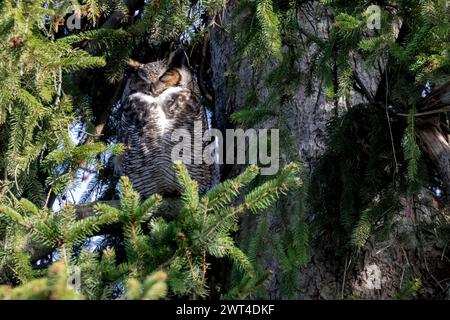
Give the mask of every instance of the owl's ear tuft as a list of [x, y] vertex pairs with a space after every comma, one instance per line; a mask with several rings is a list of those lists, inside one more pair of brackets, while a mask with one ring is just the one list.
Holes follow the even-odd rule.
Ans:
[[135, 60], [131, 59], [130, 58], [127, 62], [127, 66], [134, 70], [138, 70], [142, 65], [143, 67], [143, 64]]
[[182, 68], [184, 65], [185, 67], [186, 59], [186, 53], [184, 49], [182, 48], [175, 50], [170, 56], [168, 65], [169, 69], [174, 68]]

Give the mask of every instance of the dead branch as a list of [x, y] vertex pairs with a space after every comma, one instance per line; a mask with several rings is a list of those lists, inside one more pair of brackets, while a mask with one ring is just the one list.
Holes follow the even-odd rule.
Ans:
[[[33, 263], [50, 255], [56, 248], [46, 246], [29, 238], [22, 250], [30, 256], [30, 261]], [[154, 216], [161, 216], [167, 219], [173, 219], [181, 209], [181, 202], [178, 197], [170, 198], [169, 197], [164, 199], [158, 210], [154, 214]], [[94, 209], [96, 204], [106, 204], [115, 208], [120, 208], [120, 200], [111, 200], [109, 201], [105, 201], [95, 202], [90, 204], [80, 205], [76, 207], [76, 219], [80, 220], [97, 215]], [[122, 231], [121, 225], [117, 224], [107, 225], [103, 226], [95, 235], [113, 234], [120, 234]]]

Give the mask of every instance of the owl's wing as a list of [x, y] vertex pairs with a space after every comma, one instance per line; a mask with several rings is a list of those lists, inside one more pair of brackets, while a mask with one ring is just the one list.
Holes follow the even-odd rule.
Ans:
[[135, 127], [134, 126], [136, 121], [135, 116], [132, 111], [134, 110], [134, 100], [130, 99], [130, 95], [132, 90], [133, 83], [136, 81], [135, 76], [132, 76], [127, 82], [126, 86], [125, 86], [121, 101], [121, 107], [122, 111], [120, 123], [118, 130], [118, 136], [121, 143], [128, 145], [131, 139], [131, 135], [135, 133], [134, 131]]
[[[129, 98], [130, 92], [131, 91], [130, 86], [132, 79], [129, 79], [125, 87], [120, 103], [122, 111], [120, 122], [118, 128], [117, 136], [120, 143], [124, 144], [125, 150], [129, 144], [131, 132], [130, 131], [131, 127], [130, 126], [129, 111], [131, 107], [131, 102]], [[114, 157], [114, 171], [116, 175], [120, 176], [124, 174], [123, 161], [124, 163], [124, 154]]]
[[[177, 125], [174, 127], [185, 128], [190, 132], [194, 131], [194, 139], [198, 139], [203, 142], [199, 144], [194, 144], [194, 151], [196, 146], [201, 146], [202, 150], [198, 150], [203, 156], [203, 152], [211, 145], [211, 141], [207, 141], [203, 140], [204, 133], [210, 128], [206, 110], [201, 104], [197, 96], [190, 90], [185, 90], [181, 93], [177, 94], [175, 101], [176, 112], [179, 113], [176, 117], [178, 121]], [[192, 158], [192, 164], [185, 165], [186, 166], [192, 178], [198, 182], [199, 188], [201, 193], [205, 193], [218, 184], [220, 179], [219, 174], [219, 167], [217, 163], [206, 163], [204, 158], [202, 164], [195, 164]], [[195, 132], [193, 126], [194, 122], [201, 122], [203, 132]], [[217, 150], [210, 150], [212, 155]], [[194, 157], [195, 150], [191, 157]]]

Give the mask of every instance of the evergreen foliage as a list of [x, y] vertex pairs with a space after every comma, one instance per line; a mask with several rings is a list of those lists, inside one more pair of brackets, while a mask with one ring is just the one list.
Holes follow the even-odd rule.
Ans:
[[[446, 40], [450, 29], [450, 25], [447, 14], [446, 0], [419, 1], [419, 0], [407, 2], [399, 0], [389, 4], [378, 4], [381, 11], [380, 22], [380, 29], [369, 29], [368, 25], [372, 18], [378, 18], [367, 11], [368, 6], [366, 1], [355, 1], [351, 7], [345, 1], [337, 0], [335, 1], [326, 1], [326, 7], [334, 11], [336, 16], [329, 40], [320, 43], [323, 48], [317, 64], [317, 70], [327, 81], [329, 89], [339, 96], [347, 95], [352, 87], [353, 75], [351, 63], [353, 54], [361, 54], [368, 66], [380, 63], [388, 75], [389, 83], [388, 93], [389, 102], [394, 104], [398, 111], [404, 111], [408, 113], [414, 102], [418, 100], [427, 80], [437, 86], [447, 81], [449, 68], [447, 53], [449, 48]], [[334, 80], [337, 76], [338, 84], [334, 89]], [[411, 90], [416, 91], [418, 95], [410, 95]]]
[[[304, 220], [306, 208], [315, 214], [319, 227], [327, 231], [323, 240], [337, 241], [338, 253], [362, 249], [373, 234], [390, 227], [393, 215], [398, 211], [400, 196], [415, 197], [424, 186], [435, 187], [440, 179], [425, 163], [417, 136], [419, 128], [418, 116], [423, 110], [421, 94], [428, 83], [435, 88], [448, 80], [450, 65], [448, 57], [450, 25], [445, 0], [377, 1], [381, 9], [381, 29], [368, 29], [368, 1], [322, 0], [321, 9], [332, 20], [329, 37], [322, 39], [308, 33], [297, 21], [303, 0], [240, 0], [234, 10], [232, 34], [237, 46], [237, 61], [247, 60], [253, 69], [254, 80], [268, 89], [262, 97], [256, 87], [248, 93], [243, 108], [230, 117], [235, 124], [250, 127], [269, 119], [274, 120], [280, 130], [286, 161], [299, 160], [283, 110], [302, 81], [314, 75], [323, 80], [328, 99], [340, 107], [356, 91], [365, 97], [366, 103], [337, 111], [328, 128], [328, 148], [313, 174], [310, 188], [300, 187], [299, 166], [289, 163], [276, 178], [261, 178], [256, 166], [249, 167], [238, 177], [225, 181], [205, 195], [201, 195], [182, 164], [176, 164], [177, 179], [183, 188], [181, 212], [173, 212], [171, 220], [158, 214], [164, 200], [157, 195], [141, 200], [125, 176], [120, 181], [119, 208], [100, 201], [95, 207], [96, 214], [80, 220], [71, 191], [85, 182], [87, 176], [94, 176], [80, 202], [91, 200], [110, 200], [116, 198], [116, 181], [112, 173], [111, 156], [123, 152], [115, 134], [120, 112], [120, 93], [127, 78], [127, 59], [132, 58], [145, 62], [164, 58], [178, 44], [188, 45], [192, 53], [189, 62], [199, 81], [207, 74], [202, 70], [208, 58], [201, 50], [227, 2], [222, 0], [180, 1], [63, 0], [57, 1], [3, 0], [0, 4], [0, 281], [0, 299], [157, 299], [178, 297], [207, 298], [213, 289], [207, 286], [212, 259], [232, 261], [233, 269], [228, 290], [220, 293], [222, 298], [265, 298], [264, 284], [274, 271], [278, 273], [284, 297], [295, 297], [300, 269], [307, 264], [310, 231]], [[364, 61], [363, 67], [376, 69], [381, 75], [380, 87], [373, 94], [363, 88], [354, 65], [355, 57]], [[254, 234], [238, 246], [233, 238], [244, 213], [260, 213]], [[305, 49], [299, 45], [299, 37], [305, 37], [318, 48], [309, 74], [303, 74], [298, 67]], [[275, 208], [286, 227], [274, 235], [271, 229], [272, 207], [279, 198], [286, 195], [289, 200]], [[33, 241], [53, 252], [35, 262], [32, 253], [25, 250]], [[413, 278], [398, 294], [398, 298], [410, 298], [419, 290], [421, 282]], [[264, 270], [263, 258], [270, 249], [279, 262], [279, 270]], [[74, 269], [79, 271], [81, 286], [75, 290], [66, 285], [72, 280]], [[70, 9], [81, 22], [79, 29], [69, 29]], [[439, 121], [448, 122], [447, 114], [441, 113]], [[292, 214], [283, 215], [285, 206]]]
[[[9, 190], [17, 196], [26, 196], [38, 203], [43, 204], [53, 182], [45, 183], [41, 178], [46, 170], [43, 166], [44, 157], [53, 152], [64, 152], [65, 147], [70, 145], [77, 154], [79, 163], [99, 153], [93, 148], [78, 149], [71, 144], [68, 129], [77, 118], [75, 112], [77, 102], [63, 84], [63, 76], [76, 70], [99, 67], [105, 64], [104, 58], [91, 56], [87, 52], [55, 38], [52, 31], [48, 30], [45, 17], [54, 13], [52, 8], [43, 6], [43, 1], [3, 1], [0, 8], [1, 15], [0, 20], [1, 37], [0, 46], [0, 118], [0, 130], [2, 137], [0, 144], [1, 153], [7, 156], [0, 158], [0, 171], [4, 172], [1, 184], [3, 193]], [[59, 168], [60, 180], [68, 178], [66, 168]]]
[[[395, 1], [388, 3], [378, 3], [381, 16], [371, 15], [366, 1], [355, 1], [351, 7], [344, 1], [324, 1], [324, 8], [333, 11], [335, 16], [329, 38], [315, 40], [321, 49], [316, 62], [316, 73], [324, 80], [329, 98], [337, 101], [358, 92], [364, 96], [368, 104], [354, 106], [331, 121], [329, 128], [328, 150], [316, 171], [313, 181], [313, 189], [315, 193], [311, 195], [313, 207], [322, 214], [319, 225], [323, 222], [322, 228], [339, 222], [342, 231], [334, 230], [344, 244], [358, 249], [362, 248], [374, 231], [389, 227], [392, 214], [399, 206], [398, 199], [403, 196], [414, 197], [425, 185], [432, 189], [432, 179], [439, 180], [433, 173], [433, 168], [425, 166], [417, 137], [417, 114], [426, 107], [421, 102], [422, 96], [429, 91], [428, 85], [435, 89], [448, 80], [448, 36], [450, 32], [449, 18], [445, 1]], [[380, 72], [380, 85], [374, 93], [363, 87], [354, 63], [355, 59], [361, 59], [364, 67]], [[369, 28], [368, 23], [374, 18], [379, 18], [380, 29]]]
[[[384, 226], [388, 227], [393, 213], [399, 208], [399, 196], [406, 191], [407, 182], [403, 171], [397, 172], [397, 168], [392, 151], [389, 132], [385, 116], [369, 106], [356, 106], [329, 124], [329, 148], [321, 160], [312, 178], [310, 198], [311, 204], [316, 211], [321, 213], [318, 222], [318, 227], [323, 230], [333, 225], [331, 237], [341, 239], [340, 248], [342, 254], [351, 244], [357, 248], [362, 248], [375, 228], [380, 229]], [[402, 159], [401, 139], [397, 139], [394, 143], [398, 159]], [[395, 131], [393, 136], [402, 137], [401, 131]], [[350, 139], [353, 143], [349, 144]]]
[[48, 276], [45, 278], [35, 279], [28, 282], [22, 286], [13, 288], [9, 286], [0, 286], [0, 299], [5, 300], [78, 300], [82, 299], [82, 296], [78, 294], [68, 286], [68, 274], [63, 262], [57, 262], [48, 268]]
[[418, 291], [422, 286], [422, 282], [419, 278], [415, 278], [408, 281], [401, 290], [397, 293], [396, 298], [398, 300], [408, 300], [412, 299], [416, 295]]
[[[449, 80], [448, 37], [450, 33], [448, 3], [442, 0], [424, 1], [402, 1], [376, 2], [382, 15], [376, 16], [368, 9], [371, 4], [366, 1], [327, 1], [315, 9], [331, 22], [328, 37], [322, 38], [308, 32], [309, 28], [298, 24], [297, 15], [303, 13], [297, 1], [273, 1], [265, 8], [271, 13], [263, 16], [257, 6], [269, 2], [241, 1], [233, 21], [235, 37], [240, 59], [247, 59], [252, 67], [254, 89], [248, 93], [241, 110], [231, 116], [233, 123], [249, 126], [278, 117], [278, 124], [284, 123], [283, 110], [289, 103], [289, 98], [298, 86], [296, 79], [308, 88], [306, 81], [313, 74], [323, 81], [327, 97], [337, 108], [335, 117], [329, 122], [327, 150], [314, 171], [308, 201], [316, 219], [314, 234], [325, 235], [317, 239], [322, 247], [325, 237], [339, 253], [362, 250], [372, 236], [379, 240], [391, 227], [394, 215], [400, 210], [400, 197], [414, 198], [425, 187], [437, 191], [436, 197], [442, 199], [442, 188], [431, 164], [425, 162], [417, 133], [433, 116], [420, 118], [420, 113], [428, 111], [422, 97]], [[302, 60], [302, 50], [296, 44], [301, 36], [317, 52], [309, 55], [314, 66], [309, 74], [302, 74], [295, 63]], [[380, 75], [378, 88], [365, 88], [359, 67]], [[443, 109], [434, 116], [435, 123], [440, 122], [445, 136], [448, 131], [448, 113]], [[349, 104], [356, 93], [362, 95], [367, 102], [359, 105]], [[267, 234], [269, 223], [261, 217], [258, 227], [262, 234]], [[250, 252], [262, 246], [261, 240], [255, 237], [249, 244]], [[239, 287], [241, 296], [254, 296], [254, 292], [245, 291], [245, 282]], [[290, 269], [284, 257], [280, 256], [282, 274]], [[376, 29], [372, 20], [379, 18], [380, 28]], [[286, 284], [296, 284], [295, 278], [290, 277]], [[268, 89], [269, 94], [259, 90], [260, 85]], [[263, 40], [273, 39], [272, 47]], [[282, 293], [289, 293], [289, 288], [283, 287]], [[289, 243], [302, 243], [301, 238]], [[358, 68], [355, 64], [356, 60], [362, 63]], [[282, 50], [275, 50], [280, 42]], [[298, 234], [307, 235], [306, 229]], [[287, 78], [292, 83], [284, 83]], [[298, 260], [293, 265], [301, 265]]]
[[[141, 203], [138, 193], [133, 190], [128, 178], [122, 177], [120, 209], [104, 204], [95, 205], [96, 215], [78, 220], [73, 206], [65, 206], [56, 215], [46, 208], [41, 209], [26, 199], [20, 199], [14, 207], [0, 206], [0, 215], [11, 236], [3, 238], [2, 261], [2, 271], [13, 271], [15, 281], [22, 285], [13, 289], [4, 286], [2, 293], [4, 297], [15, 298], [45, 297], [55, 299], [77, 298], [98, 299], [106, 298], [151, 299], [164, 298], [167, 294], [195, 298], [205, 298], [208, 293], [207, 281], [208, 257], [228, 258], [249, 278], [253, 278], [254, 266], [250, 260], [236, 245], [231, 234], [236, 230], [239, 216], [247, 212], [256, 213], [269, 207], [291, 188], [298, 187], [298, 164], [288, 164], [278, 177], [250, 190], [241, 201], [236, 201], [242, 190], [258, 175], [259, 169], [253, 165], [235, 179], [226, 181], [200, 198], [197, 183], [190, 178], [183, 163], [175, 163], [178, 180], [183, 189], [181, 210], [172, 221], [154, 215], [163, 198], [155, 194]], [[83, 248], [78, 255], [74, 250], [76, 246], [100, 231], [102, 226], [119, 224], [123, 235], [126, 258], [124, 262], [118, 263], [114, 247], [105, 248], [101, 253]], [[31, 265], [29, 257], [23, 250], [28, 236], [33, 240], [47, 246], [57, 249], [58, 262], [51, 266], [47, 277], [41, 279]], [[79, 268], [80, 284], [76, 295], [61, 289], [62, 283], [68, 279], [66, 273], [74, 267]], [[55, 280], [54, 268], [63, 269]]]
[[405, 133], [403, 142], [403, 146], [404, 158], [407, 163], [407, 180], [409, 184], [409, 190], [411, 193], [418, 192], [420, 188], [420, 184], [418, 175], [419, 171], [419, 161], [421, 156], [421, 152], [419, 146], [417, 145], [415, 131], [415, 108], [412, 108], [408, 117], [408, 126]]
[[[280, 146], [288, 161], [300, 161], [283, 108], [292, 102], [292, 98], [301, 82], [306, 77], [300, 71], [300, 62], [303, 58], [304, 49], [299, 42], [300, 31], [298, 17], [301, 1], [240, 1], [234, 12], [232, 23], [232, 34], [236, 42], [237, 48], [236, 67], [242, 60], [250, 64], [253, 71], [252, 86], [238, 111], [232, 114], [230, 118], [234, 124], [246, 127], [258, 126], [266, 120], [276, 121], [274, 127], [280, 128]], [[258, 218], [256, 230], [244, 245], [251, 260], [258, 266], [255, 272], [257, 276], [253, 278], [242, 278], [238, 270], [233, 270], [230, 291], [240, 298], [263, 298], [267, 296], [267, 292], [261, 282], [274, 276], [280, 280], [280, 290], [283, 298], [294, 298], [299, 291], [297, 285], [301, 271], [306, 266], [309, 250], [309, 228], [305, 221], [307, 194], [306, 187], [302, 184], [302, 188], [292, 191], [288, 196], [289, 201], [267, 214]], [[263, 259], [274, 254], [280, 265], [279, 270], [264, 269], [267, 262]], [[271, 231], [271, 220], [279, 219], [283, 221], [283, 228], [275, 233]], [[268, 89], [267, 92], [258, 90], [261, 86]], [[286, 215], [277, 213], [287, 211]]]

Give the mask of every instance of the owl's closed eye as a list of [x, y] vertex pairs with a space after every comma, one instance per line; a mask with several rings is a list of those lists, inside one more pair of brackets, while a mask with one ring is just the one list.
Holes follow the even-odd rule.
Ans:
[[159, 76], [157, 80], [153, 82], [153, 93], [156, 95], [160, 94], [169, 88], [177, 86], [191, 90], [194, 90], [193, 83], [192, 75], [189, 69], [186, 65], [186, 59], [184, 51], [181, 50], [174, 53], [168, 65], [166, 70]]

